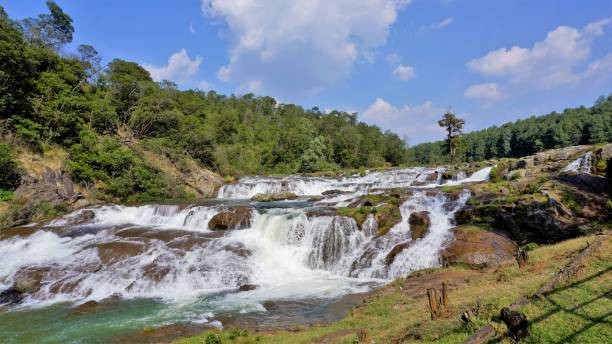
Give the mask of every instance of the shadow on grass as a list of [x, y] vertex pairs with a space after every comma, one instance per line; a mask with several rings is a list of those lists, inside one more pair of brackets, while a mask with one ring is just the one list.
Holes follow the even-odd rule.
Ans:
[[612, 311], [608, 312], [600, 317], [594, 317], [579, 311], [583, 308], [599, 300], [606, 299], [610, 299], [612, 296], [612, 289], [609, 289], [603, 293], [586, 301], [572, 307], [565, 307], [551, 298], [553, 296], [559, 293], [579, 286], [607, 274], [612, 272], [612, 266], [568, 285], [556, 288], [544, 295], [542, 300], [546, 301], [552, 305], [553, 309], [545, 313], [534, 319], [530, 320], [531, 325], [543, 321], [555, 314], [560, 312], [564, 312], [583, 319], [587, 321], [587, 325], [575, 331], [570, 335], [560, 340], [558, 343], [568, 343], [589, 329], [599, 324], [606, 324], [606, 326], [612, 325], [612, 321], [607, 319], [612, 315]]

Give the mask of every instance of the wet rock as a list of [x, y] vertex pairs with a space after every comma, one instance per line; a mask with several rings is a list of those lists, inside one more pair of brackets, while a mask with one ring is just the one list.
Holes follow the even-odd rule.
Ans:
[[317, 202], [322, 200], [324, 198], [321, 196], [313, 196], [309, 198], [308, 201], [313, 202]]
[[454, 238], [450, 245], [445, 248], [441, 254], [442, 260], [445, 265], [465, 264], [479, 268], [486, 266], [495, 265], [508, 260], [513, 260], [516, 254], [517, 246], [513, 241], [501, 235], [475, 227], [464, 226], [462, 227], [456, 227], [451, 230], [454, 234]]
[[23, 299], [24, 297], [23, 293], [20, 292], [11, 287], [1, 292], [0, 293], [0, 305], [6, 304], [10, 305], [12, 304], [16, 304], [20, 303]]
[[394, 262], [398, 254], [400, 254], [405, 248], [409, 247], [409, 243], [403, 243], [395, 246], [393, 248], [387, 255], [385, 259], [385, 263], [388, 267], [389, 266]]
[[509, 334], [517, 341], [530, 335], [528, 328], [529, 324], [526, 315], [520, 312], [511, 310], [509, 307], [504, 307], [501, 311], [501, 318], [507, 326]]
[[283, 192], [281, 193], [261, 194], [257, 194], [251, 198], [253, 200], [259, 202], [269, 202], [287, 200], [292, 200], [298, 198], [298, 197], [295, 193], [289, 192]]
[[276, 302], [268, 300], [263, 302], [262, 305], [267, 311], [278, 309], [278, 305]]
[[13, 289], [18, 292], [24, 294], [29, 294], [37, 292], [40, 288], [41, 284], [40, 280], [32, 279], [19, 279], [15, 281], [13, 285]]
[[420, 212], [415, 212], [411, 213], [409, 219], [410, 229], [410, 233], [412, 240], [416, 240], [422, 238], [426, 235], [429, 230], [431, 223], [429, 216], [430, 213], [427, 211], [422, 211]]
[[107, 265], [112, 264], [118, 261], [124, 260], [128, 258], [140, 255], [145, 251], [145, 247], [143, 243], [135, 242], [109, 242], [105, 243], [100, 243], [92, 245], [86, 247], [86, 249], [93, 248], [97, 249], [98, 256], [102, 265]]
[[81, 315], [86, 314], [94, 313], [100, 309], [100, 305], [97, 301], [93, 300], [89, 300], [75, 307], [72, 311], [75, 314]]
[[597, 158], [603, 160], [608, 160], [612, 158], [612, 143], [608, 144], [607, 144], [601, 148], [601, 149], [597, 154]]
[[252, 251], [244, 247], [242, 244], [237, 243], [235, 244], [227, 245], [222, 248], [222, 249], [233, 253], [238, 256], [245, 258], [246, 258], [252, 255]]
[[0, 232], [0, 241], [13, 238], [16, 237], [27, 237], [31, 235], [37, 231], [39, 229], [28, 227], [12, 227], [14, 228], [9, 228], [1, 229]]
[[244, 229], [250, 227], [251, 223], [251, 209], [246, 207], [234, 207], [227, 210], [221, 212], [217, 214], [210, 220], [208, 224], [208, 228], [212, 230]]
[[252, 284], [243, 284], [239, 286], [238, 290], [242, 292], [247, 291], [249, 291], [257, 289], [257, 286]]
[[326, 196], [329, 195], [337, 195], [351, 193], [348, 191], [333, 189], [334, 190], [329, 190], [322, 192], [322, 195]]
[[170, 272], [171, 270], [169, 266], [158, 265], [155, 261], [144, 266], [143, 271], [143, 276], [148, 279], [157, 283], [161, 282]]

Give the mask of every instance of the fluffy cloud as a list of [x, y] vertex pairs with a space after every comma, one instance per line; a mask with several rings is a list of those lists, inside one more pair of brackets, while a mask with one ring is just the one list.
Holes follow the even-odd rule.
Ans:
[[502, 95], [496, 83], [483, 83], [481, 84], [476, 84], [469, 87], [465, 90], [464, 95], [469, 98], [477, 99], [482, 100], [488, 102], [492, 102], [501, 99]]
[[[608, 18], [589, 24], [582, 30], [567, 26], [560, 26], [547, 34], [544, 40], [537, 42], [530, 48], [516, 46], [492, 51], [482, 57], [468, 61], [467, 66], [473, 71], [487, 77], [495, 77], [503, 79], [511, 86], [525, 88], [550, 89], [563, 85], [576, 83], [582, 81], [589, 76], [588, 70], [579, 70], [590, 55], [593, 37], [599, 36], [604, 33], [604, 27], [612, 22], [612, 18]], [[475, 88], [471, 87], [465, 92], [466, 96], [475, 95], [479, 90], [482, 95], [487, 91], [486, 87]], [[488, 94], [495, 97], [495, 89], [489, 88]]]
[[414, 68], [410, 66], [399, 65], [393, 70], [392, 74], [397, 78], [402, 81], [407, 81], [415, 77], [416, 75]]
[[364, 60], [372, 56], [371, 51], [386, 42], [389, 28], [395, 22], [398, 9], [411, 1], [403, 0], [366, 0], [362, 1], [346, 0], [269, 0], [263, 5], [261, 1], [253, 0], [202, 0], [202, 10], [207, 17], [220, 20], [227, 25], [231, 45], [229, 55], [229, 63], [218, 71], [219, 80], [234, 82], [242, 86], [257, 79], [269, 92], [285, 94], [299, 93], [304, 90], [309, 92], [329, 86], [350, 76], [353, 64], [360, 59]]
[[177, 82], [184, 82], [197, 73], [202, 60], [199, 56], [192, 60], [188, 55], [186, 49], [183, 49], [171, 55], [167, 65], [159, 67], [149, 64], [143, 64], [143, 67], [150, 72], [152, 78], [157, 81], [166, 80]]
[[437, 124], [438, 117], [445, 111], [443, 108], [435, 106], [431, 101], [427, 101], [420, 105], [412, 106], [408, 105], [396, 106], [381, 98], [378, 98], [363, 112], [362, 119], [369, 123], [377, 125], [384, 129], [389, 129], [401, 135], [405, 135], [409, 137], [411, 144], [414, 144], [440, 138], [444, 131]]

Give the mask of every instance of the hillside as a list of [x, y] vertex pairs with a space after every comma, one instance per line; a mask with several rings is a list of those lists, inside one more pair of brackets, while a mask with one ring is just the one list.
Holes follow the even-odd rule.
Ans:
[[[560, 113], [555, 112], [540, 116], [534, 116], [514, 122], [488, 128], [468, 133], [462, 136], [457, 156], [458, 161], [470, 162], [501, 158], [516, 158], [534, 154], [544, 150], [561, 148], [571, 146], [612, 142], [612, 94], [605, 97], [600, 97], [592, 107], [569, 108]], [[411, 164], [422, 165], [448, 163], [449, 159], [444, 140], [435, 142], [419, 144], [408, 149], [408, 159]]]

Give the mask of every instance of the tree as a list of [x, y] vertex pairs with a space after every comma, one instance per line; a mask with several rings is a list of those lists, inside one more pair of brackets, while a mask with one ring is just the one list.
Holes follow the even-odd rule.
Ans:
[[59, 51], [65, 45], [72, 42], [74, 30], [71, 17], [62, 10], [60, 6], [53, 1], [47, 1], [46, 4], [50, 12], [49, 14], [42, 14], [37, 18], [28, 18], [22, 21], [24, 32], [26, 36], [30, 41], [39, 43], [46, 47]]
[[438, 125], [444, 128], [447, 132], [447, 147], [449, 152], [451, 156], [451, 161], [455, 161], [456, 154], [456, 150], [459, 143], [460, 137], [462, 135], [463, 125], [465, 124], [465, 120], [456, 117], [454, 113], [447, 111], [444, 115], [442, 119], [438, 121]]

